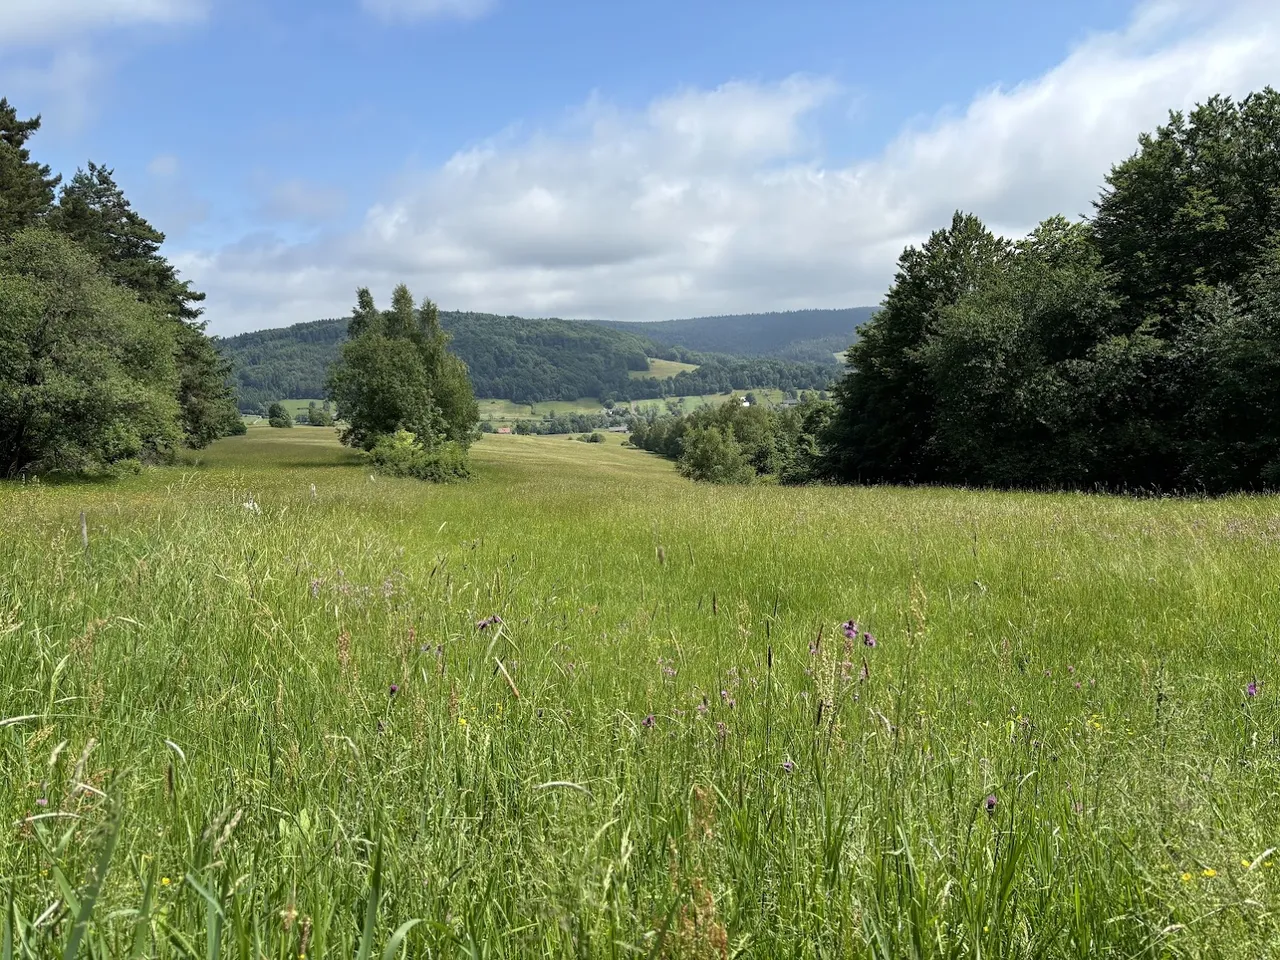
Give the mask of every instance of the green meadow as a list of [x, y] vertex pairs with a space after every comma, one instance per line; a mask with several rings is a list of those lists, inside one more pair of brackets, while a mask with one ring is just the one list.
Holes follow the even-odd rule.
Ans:
[[1280, 745], [1275, 683], [1280, 623], [1280, 501], [1267, 497], [1185, 500], [893, 488], [713, 487], [688, 483], [665, 461], [622, 445], [489, 435], [473, 447], [474, 480], [448, 487], [374, 477], [326, 430], [252, 428], [180, 464], [107, 483], [0, 485], [0, 773], [2, 957], [457, 957], [1254, 958], [1280, 955]]
[[662, 379], [673, 377], [683, 372], [695, 371], [699, 365], [657, 358], [649, 358], [649, 369], [645, 371], [631, 371], [629, 375], [633, 379], [655, 378]]

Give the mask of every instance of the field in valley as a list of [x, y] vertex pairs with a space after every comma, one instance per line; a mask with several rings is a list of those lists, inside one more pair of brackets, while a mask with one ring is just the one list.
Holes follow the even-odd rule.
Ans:
[[916, 489], [718, 487], [689, 484], [667, 462], [629, 447], [489, 435], [473, 448], [477, 478], [451, 488], [373, 477], [327, 431], [254, 428], [176, 466], [106, 484], [0, 485], [0, 775], [0, 889], [6, 957], [64, 955], [198, 957], [730, 957], [1253, 958], [1280, 955], [1280, 745], [1275, 688], [1280, 625], [1280, 500], [1260, 497], [1178, 501]]

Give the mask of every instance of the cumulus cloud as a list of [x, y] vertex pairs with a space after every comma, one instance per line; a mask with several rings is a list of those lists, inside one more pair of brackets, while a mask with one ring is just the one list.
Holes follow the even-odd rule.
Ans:
[[205, 14], [205, 0], [3, 0], [0, 4], [0, 46], [15, 46], [50, 41], [64, 42], [68, 36], [104, 28], [148, 24], [174, 24], [198, 19]]
[[902, 248], [946, 223], [955, 208], [970, 209], [1007, 234], [1021, 234], [1047, 215], [1087, 213], [1109, 166], [1134, 150], [1137, 133], [1163, 122], [1169, 109], [1186, 107], [1215, 93], [1242, 94], [1272, 81], [1280, 53], [1280, 9], [1270, 2], [1161, 0], [1141, 6], [1127, 29], [1090, 38], [1043, 75], [1017, 86], [983, 91], [960, 107], [914, 123], [873, 156], [839, 163], [823, 158], [820, 122], [833, 122], [821, 108], [836, 92], [831, 83], [807, 78], [679, 91], [632, 113], [593, 98], [562, 127], [515, 139], [507, 137], [461, 151], [443, 165], [410, 178], [366, 212], [358, 228], [298, 244], [259, 235], [224, 249], [188, 252], [181, 261], [189, 276], [210, 293], [208, 316], [222, 333], [346, 313], [359, 283], [384, 294], [400, 279], [449, 307], [527, 314], [634, 319], [879, 302]]
[[386, 19], [416, 19], [439, 18], [474, 19], [488, 13], [494, 7], [494, 0], [362, 0], [363, 6], [367, 11]]

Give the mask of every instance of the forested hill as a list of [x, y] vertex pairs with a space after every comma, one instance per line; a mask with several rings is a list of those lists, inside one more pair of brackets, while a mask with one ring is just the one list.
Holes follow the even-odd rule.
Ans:
[[[504, 317], [488, 314], [441, 311], [441, 324], [453, 337], [451, 349], [467, 363], [476, 395], [525, 402], [592, 397], [604, 399], [643, 399], [669, 395], [692, 395], [751, 388], [820, 389], [826, 387], [838, 369], [830, 352], [817, 363], [759, 356], [724, 356], [674, 348], [641, 335], [632, 324], [626, 330], [594, 322]], [[221, 351], [233, 364], [241, 408], [247, 410], [278, 399], [323, 397], [327, 371], [346, 336], [347, 317], [243, 334], [217, 341]], [[644, 376], [650, 357], [693, 362], [698, 368], [664, 380]]]
[[634, 322], [600, 321], [604, 326], [645, 337], [666, 346], [700, 352], [729, 354], [743, 356], [768, 356], [815, 362], [828, 362], [835, 353], [843, 353], [854, 340], [856, 327], [868, 321], [877, 308], [871, 306], [839, 309], [820, 309], [740, 315], [727, 315], [643, 323]]

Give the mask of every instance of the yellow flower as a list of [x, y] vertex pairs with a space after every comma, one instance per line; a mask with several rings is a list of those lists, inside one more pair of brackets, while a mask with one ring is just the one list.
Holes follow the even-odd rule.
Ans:
[[1268, 860], [1264, 862], [1263, 867], [1270, 869], [1273, 865], [1273, 861]]
[[1202, 875], [1207, 878], [1212, 878], [1216, 876], [1217, 872], [1212, 868], [1207, 868], [1203, 871]]
[[1250, 862], [1245, 859], [1241, 859], [1241, 866], [1247, 869], [1251, 866]]
[[171, 884], [171, 880], [167, 875], [161, 879], [162, 886], [168, 886]]
[[1191, 882], [1193, 876], [1188, 872], [1183, 872], [1181, 875], [1182, 882], [1187, 883]]
[[458, 726], [467, 726], [467, 720], [463, 717], [458, 717]]

